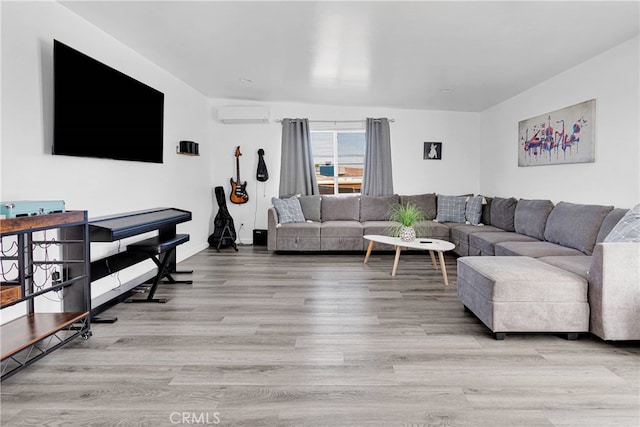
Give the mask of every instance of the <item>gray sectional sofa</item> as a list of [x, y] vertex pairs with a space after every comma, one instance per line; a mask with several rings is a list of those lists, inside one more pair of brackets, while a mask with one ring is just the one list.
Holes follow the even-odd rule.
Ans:
[[[454, 252], [458, 255], [458, 295], [465, 307], [472, 312], [500, 338], [510, 332], [565, 332], [573, 335], [589, 331], [605, 340], [640, 340], [640, 243], [605, 243], [605, 238], [628, 211], [608, 206], [575, 204], [571, 203], [496, 197], [486, 198], [480, 216], [480, 223], [423, 221], [418, 229], [418, 236], [448, 240], [455, 244]], [[386, 218], [389, 207], [397, 203], [418, 205], [431, 218], [441, 217], [438, 208], [440, 196], [432, 194], [376, 197], [366, 196], [303, 196], [298, 199], [304, 216], [304, 222], [279, 223], [279, 215], [273, 207], [268, 210], [268, 249], [274, 251], [364, 251], [368, 244], [362, 237], [367, 234], [387, 234], [391, 224]], [[392, 248], [376, 243], [375, 250]]]
[[[394, 224], [387, 219], [390, 207], [399, 203], [413, 203], [422, 209], [429, 218], [436, 218], [436, 194], [424, 194], [415, 196], [401, 196], [397, 195], [377, 197], [371, 196], [338, 195], [318, 196], [299, 196], [299, 200], [305, 221], [299, 222], [280, 223], [276, 209], [272, 206], [268, 211], [268, 236], [267, 249], [274, 251], [364, 251], [369, 243], [364, 241], [363, 236], [369, 234], [388, 234], [390, 227]], [[417, 230], [419, 237], [428, 237], [449, 240], [449, 226], [428, 220], [420, 223]], [[374, 250], [392, 249], [385, 245], [376, 243]]]

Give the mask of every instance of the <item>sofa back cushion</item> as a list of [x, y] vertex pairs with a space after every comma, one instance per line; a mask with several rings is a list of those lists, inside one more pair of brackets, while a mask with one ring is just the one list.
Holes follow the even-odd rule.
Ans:
[[515, 227], [514, 223], [515, 217], [515, 211], [517, 203], [517, 199], [513, 198], [506, 198], [494, 197], [491, 206], [491, 225], [511, 232], [515, 231]]
[[486, 197], [485, 195], [484, 199], [483, 208], [482, 206], [481, 223], [482, 223], [486, 225], [491, 225], [491, 208], [493, 200], [493, 197]]
[[596, 239], [596, 243], [600, 243], [604, 242], [605, 238], [610, 234], [613, 229], [618, 223], [625, 215], [629, 209], [615, 208], [607, 215], [603, 221]]
[[547, 220], [549, 215], [554, 208], [554, 204], [549, 200], [532, 200], [520, 199], [517, 203], [514, 219], [514, 228], [517, 233], [526, 235], [540, 240], [544, 240], [544, 233]]
[[330, 221], [342, 221], [346, 220], [359, 221], [360, 215], [360, 197], [351, 195], [347, 196], [341, 195], [327, 195], [322, 197], [321, 217], [323, 222]]
[[596, 242], [597, 236], [603, 221], [608, 214], [613, 208], [612, 206], [588, 205], [559, 202], [550, 213], [548, 218], [544, 235], [545, 240], [567, 247], [576, 249], [588, 255], [591, 255]]
[[321, 222], [321, 196], [317, 195], [302, 195], [298, 197], [305, 219], [308, 221]]
[[381, 221], [388, 220], [389, 214], [392, 206], [400, 204], [400, 197], [397, 195], [393, 195], [389, 196], [360, 196], [360, 221]]
[[410, 203], [416, 206], [421, 209], [424, 214], [426, 219], [431, 220], [435, 218], [437, 213], [436, 201], [436, 197], [435, 193], [425, 193], [427, 194], [413, 195], [401, 195], [401, 202], [404, 207], [405, 206]]

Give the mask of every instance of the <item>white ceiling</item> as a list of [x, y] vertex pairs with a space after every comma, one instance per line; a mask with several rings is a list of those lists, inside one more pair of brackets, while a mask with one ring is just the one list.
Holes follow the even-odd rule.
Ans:
[[482, 111], [637, 35], [640, 21], [639, 2], [635, 1], [539, 1], [517, 2], [497, 1], [347, 2], [257, 1], [60, 1], [65, 6], [209, 97], [269, 101], [284, 101], [325, 104], [461, 111]]

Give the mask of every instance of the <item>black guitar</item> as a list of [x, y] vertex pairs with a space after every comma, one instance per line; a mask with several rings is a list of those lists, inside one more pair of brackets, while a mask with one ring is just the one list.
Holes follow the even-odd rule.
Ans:
[[214, 189], [216, 198], [219, 208], [214, 220], [214, 232], [208, 237], [208, 242], [211, 247], [215, 247], [218, 251], [222, 247], [232, 246], [236, 251], [238, 250], [235, 242], [237, 237], [234, 222], [227, 208], [224, 191], [223, 187], [219, 186]]
[[240, 146], [238, 146], [235, 151], [236, 163], [236, 175], [237, 179], [235, 182], [232, 177], [230, 180], [232, 189], [231, 191], [230, 198], [231, 202], [235, 204], [242, 204], [247, 203], [249, 199], [248, 195], [246, 191], [246, 181], [240, 185], [240, 175], [239, 156], [242, 155], [240, 151]]

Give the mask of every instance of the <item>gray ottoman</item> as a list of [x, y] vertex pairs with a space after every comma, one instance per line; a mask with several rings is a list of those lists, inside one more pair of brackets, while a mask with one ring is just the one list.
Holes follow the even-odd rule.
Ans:
[[557, 332], [568, 333], [568, 339], [576, 339], [578, 333], [589, 331], [589, 306], [587, 297], [588, 285], [584, 278], [533, 258], [517, 256], [495, 256], [491, 257], [462, 257], [457, 260], [457, 288], [459, 298], [467, 309], [474, 313], [481, 321], [495, 333], [496, 339], [503, 339], [507, 332]]

